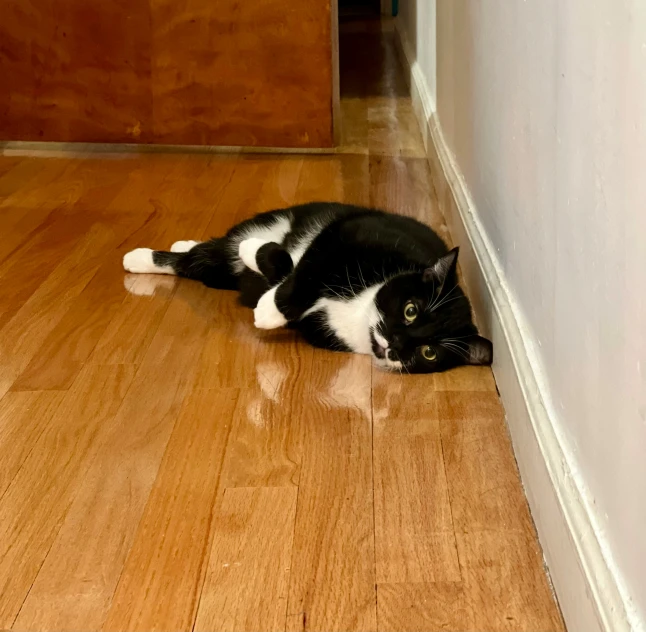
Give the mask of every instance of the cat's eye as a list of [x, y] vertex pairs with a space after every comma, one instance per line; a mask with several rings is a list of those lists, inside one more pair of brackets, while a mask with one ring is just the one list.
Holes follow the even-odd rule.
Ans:
[[408, 302], [404, 308], [404, 314], [405, 320], [409, 323], [413, 322], [417, 318], [418, 314], [418, 309], [416, 305], [412, 302]]
[[429, 346], [424, 346], [422, 349], [422, 355], [426, 360], [431, 361], [435, 361], [437, 358], [437, 353], [435, 349], [433, 347]]

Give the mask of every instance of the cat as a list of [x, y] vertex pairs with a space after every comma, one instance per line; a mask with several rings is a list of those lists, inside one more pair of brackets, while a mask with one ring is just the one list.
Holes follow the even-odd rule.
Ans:
[[231, 228], [226, 235], [206, 242], [176, 241], [169, 252], [138, 248], [124, 255], [123, 266], [128, 272], [170, 274], [201, 281], [210, 288], [238, 290], [241, 304], [254, 309], [255, 327], [268, 330], [285, 326], [297, 329], [310, 344], [328, 349], [372, 355], [376, 364], [382, 368], [417, 373], [439, 372], [463, 365], [490, 365], [494, 356], [491, 341], [479, 336], [472, 319], [471, 306], [457, 281], [457, 248], [450, 250], [432, 229], [414, 219], [382, 211], [338, 203], [315, 202], [260, 214]]

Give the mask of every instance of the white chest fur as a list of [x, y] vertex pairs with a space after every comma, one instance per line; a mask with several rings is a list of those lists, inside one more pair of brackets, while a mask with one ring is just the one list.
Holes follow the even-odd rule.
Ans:
[[381, 319], [375, 303], [375, 297], [382, 285], [378, 284], [366, 289], [348, 300], [329, 298], [321, 298], [316, 303], [306, 314], [323, 311], [327, 317], [327, 324], [331, 331], [353, 351], [360, 354], [370, 354], [372, 346], [370, 332]]

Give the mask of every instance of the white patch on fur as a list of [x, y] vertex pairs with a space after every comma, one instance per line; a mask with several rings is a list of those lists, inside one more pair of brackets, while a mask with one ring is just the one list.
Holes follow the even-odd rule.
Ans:
[[243, 232], [230, 240], [229, 245], [231, 249], [230, 255], [234, 274], [240, 274], [244, 269], [246, 264], [241, 259], [239, 253], [239, 249], [241, 242], [253, 238], [259, 239], [265, 242], [274, 242], [278, 244], [282, 244], [286, 235], [291, 229], [291, 216], [283, 216], [275, 219], [274, 223], [268, 226], [251, 226]]
[[382, 359], [378, 358], [375, 358], [375, 365], [382, 369], [391, 370], [401, 370], [403, 366], [402, 361], [393, 361], [386, 358]]
[[388, 342], [381, 334], [377, 329], [374, 329], [373, 332], [374, 337], [378, 344], [385, 350], [389, 348], [389, 344]]
[[375, 303], [375, 297], [383, 284], [376, 284], [364, 290], [351, 299], [343, 299], [321, 298], [303, 316], [320, 311], [325, 311], [327, 324], [331, 331], [355, 353], [372, 355], [372, 344], [370, 334], [371, 330], [380, 322], [381, 317]]
[[275, 302], [276, 289], [280, 286], [276, 286], [263, 294], [254, 310], [255, 327], [261, 329], [273, 329], [281, 327], [287, 324], [287, 321], [282, 313], [278, 309]]
[[156, 274], [165, 274], [174, 275], [175, 272], [171, 266], [158, 266], [153, 263], [153, 250], [149, 248], [138, 248], [126, 254], [123, 258], [123, 266], [126, 271], [139, 274], [145, 273]]
[[288, 249], [290, 255], [295, 268], [296, 266], [313, 241], [330, 222], [325, 223], [317, 223], [308, 231], [294, 244]]
[[187, 252], [200, 243], [200, 242], [192, 240], [185, 240], [183, 241], [178, 241], [174, 242], [171, 246], [170, 251], [174, 253], [182, 253]]
[[266, 240], [255, 237], [251, 237], [240, 242], [238, 253], [240, 259], [242, 260], [246, 267], [260, 274], [260, 271], [257, 264], [256, 257], [258, 251], [264, 244], [269, 243]]

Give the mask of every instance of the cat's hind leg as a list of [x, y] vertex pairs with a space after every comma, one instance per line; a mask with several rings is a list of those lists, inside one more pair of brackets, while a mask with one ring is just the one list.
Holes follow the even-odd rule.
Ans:
[[227, 257], [226, 242], [225, 238], [220, 238], [196, 244], [187, 251], [174, 252], [158, 251], [147, 248], [138, 248], [126, 254], [123, 259], [124, 269], [129, 272], [136, 273], [169, 274], [200, 281], [209, 287], [220, 289], [238, 289], [238, 279], [232, 270]]
[[149, 248], [138, 248], [127, 253], [123, 258], [123, 266], [126, 271], [137, 274], [163, 274], [176, 275], [177, 273], [173, 266], [168, 262], [161, 263], [160, 259], [155, 257], [155, 251]]

